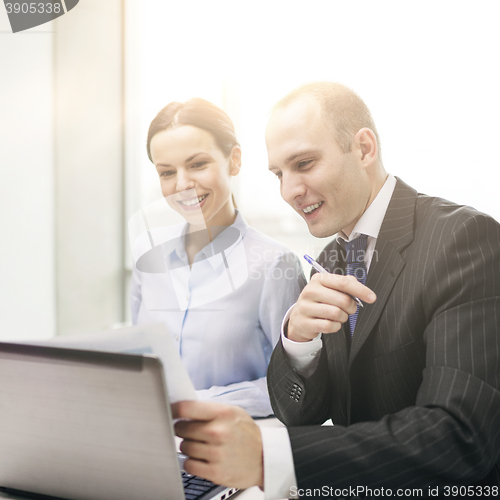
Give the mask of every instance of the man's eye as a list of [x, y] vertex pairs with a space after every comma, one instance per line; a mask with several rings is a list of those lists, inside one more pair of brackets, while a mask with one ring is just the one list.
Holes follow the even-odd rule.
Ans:
[[283, 178], [282, 177], [282, 173], [280, 172], [273, 172], [275, 176], [279, 179]]
[[313, 161], [311, 160], [303, 160], [305, 161], [300, 161], [297, 166], [299, 167], [297, 168], [303, 168], [310, 164]]

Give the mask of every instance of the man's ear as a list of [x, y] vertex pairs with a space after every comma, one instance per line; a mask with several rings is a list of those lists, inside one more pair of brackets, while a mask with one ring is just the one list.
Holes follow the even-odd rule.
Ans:
[[354, 137], [354, 144], [355, 148], [359, 150], [361, 160], [365, 168], [372, 164], [376, 161], [378, 154], [378, 146], [376, 138], [374, 132], [370, 129], [365, 127], [359, 130]]
[[234, 176], [238, 174], [240, 170], [241, 166], [241, 158], [242, 154], [240, 146], [234, 145], [229, 156], [229, 159], [230, 175]]

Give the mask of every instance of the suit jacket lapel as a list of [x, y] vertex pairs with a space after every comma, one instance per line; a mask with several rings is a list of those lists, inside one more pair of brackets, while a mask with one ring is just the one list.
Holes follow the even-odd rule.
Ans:
[[372, 305], [366, 305], [359, 310], [349, 357], [349, 366], [372, 331], [384, 308], [390, 294], [399, 275], [406, 264], [401, 253], [413, 240], [414, 226], [414, 215], [417, 192], [398, 178], [397, 183], [386, 213], [377, 241], [367, 278], [366, 285], [377, 294], [377, 301]]

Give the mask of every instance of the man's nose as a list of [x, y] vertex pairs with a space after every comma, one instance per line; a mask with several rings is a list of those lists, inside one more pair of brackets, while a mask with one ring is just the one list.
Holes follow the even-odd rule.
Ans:
[[176, 192], [180, 192], [195, 188], [196, 184], [190, 173], [184, 170], [179, 169], [177, 173], [176, 186]]
[[294, 206], [294, 201], [301, 196], [305, 194], [306, 188], [300, 177], [291, 173], [283, 173], [281, 181], [281, 194], [284, 200], [291, 205]]

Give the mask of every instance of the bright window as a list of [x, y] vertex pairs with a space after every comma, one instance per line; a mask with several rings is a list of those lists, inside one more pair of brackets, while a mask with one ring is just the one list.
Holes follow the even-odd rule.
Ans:
[[353, 2], [327, 1], [313, 2], [251, 1], [194, 1], [170, 2], [150, 0], [130, 1], [136, 10], [136, 23], [141, 19], [134, 45], [128, 49], [133, 55], [135, 104], [137, 111], [131, 133], [135, 205], [148, 203], [160, 196], [155, 170], [147, 158], [144, 145], [149, 123], [162, 106], [173, 100], [184, 100], [196, 96], [205, 98], [224, 108], [233, 119], [243, 151], [243, 167], [235, 186], [236, 201], [249, 223], [287, 244], [298, 253], [316, 254], [327, 242], [310, 237], [304, 222], [280, 197], [278, 181], [267, 170], [264, 131], [270, 107], [284, 94], [301, 83], [317, 80], [334, 80], [349, 85], [362, 97], [371, 109], [381, 138], [383, 162], [386, 170], [400, 177], [419, 191], [471, 205], [500, 219], [497, 193], [499, 162], [496, 152], [500, 130], [500, 73], [497, 67], [500, 32], [496, 24], [500, 10], [494, 1], [470, 4], [447, 1], [437, 2], [363, 1]]

